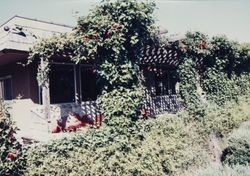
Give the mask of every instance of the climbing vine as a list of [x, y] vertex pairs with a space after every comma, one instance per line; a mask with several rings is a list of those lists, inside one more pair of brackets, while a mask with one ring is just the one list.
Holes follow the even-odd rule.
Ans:
[[197, 78], [198, 74], [195, 68], [195, 63], [192, 59], [188, 59], [188, 58], [179, 66], [178, 73], [181, 84], [180, 85], [180, 94], [183, 101], [183, 104], [186, 106], [187, 110], [197, 116], [197, 117], [203, 115], [204, 111], [204, 106], [200, 96], [197, 91], [199, 83]]
[[[153, 34], [155, 29], [154, 24], [153, 12], [155, 7], [155, 3], [135, 0], [126, 0], [112, 1], [104, 0], [87, 15], [79, 19], [76, 27], [71, 34], [65, 34], [57, 37], [55, 36], [50, 39], [44, 40], [34, 46], [31, 50], [29, 58], [29, 63], [36, 59], [40, 58], [41, 62], [49, 63], [53, 57], [59, 55], [68, 58], [76, 63], [85, 62], [89, 60], [94, 60], [97, 68], [98, 76], [98, 81], [101, 86], [100, 90], [101, 94], [97, 99], [105, 116], [106, 124], [117, 125], [129, 125], [129, 121], [138, 117], [139, 108], [142, 101], [143, 93], [143, 87], [141, 81], [141, 74], [138, 66], [141, 48], [146, 45], [152, 43], [154, 36]], [[39, 67], [38, 74], [38, 81], [41, 86], [48, 80], [49, 64], [46, 64]]]
[[210, 45], [208, 41], [208, 37], [206, 35], [199, 32], [191, 33], [189, 31], [183, 39], [173, 43], [172, 47], [178, 50], [179, 54], [180, 63], [177, 70], [180, 82], [180, 95], [183, 101], [183, 105], [187, 108], [188, 111], [197, 116], [203, 115], [205, 106], [205, 102], [201, 100], [202, 89], [198, 93], [198, 89], [200, 86], [201, 77], [200, 75], [204, 69], [204, 60], [210, 53]]
[[[192, 113], [199, 114], [204, 110], [205, 101], [213, 102], [219, 105], [223, 105], [226, 101], [233, 100], [237, 100], [239, 95], [246, 93], [249, 83], [249, 64], [250, 60], [249, 53], [249, 48], [239, 44], [239, 43], [228, 40], [225, 36], [217, 36], [210, 39], [206, 35], [199, 32], [193, 32], [195, 33], [188, 32], [183, 39], [173, 43], [171, 46], [179, 51], [180, 63], [178, 69], [180, 84], [180, 93], [185, 107]], [[199, 92], [196, 88], [200, 88]], [[201, 97], [205, 95], [207, 97]]]
[[[44, 40], [34, 46], [31, 50], [29, 58], [29, 63], [38, 59], [44, 64], [39, 66], [37, 78], [40, 86], [44, 86], [48, 80], [49, 66], [49, 62], [56, 56], [62, 56], [76, 63], [89, 62], [95, 63], [98, 75], [98, 81], [101, 86], [99, 92], [98, 101], [105, 116], [106, 124], [112, 126], [122, 126], [130, 125], [131, 120], [137, 119], [139, 110], [143, 97], [143, 92], [142, 76], [139, 67], [139, 59], [141, 56], [141, 50], [143, 46], [155, 44], [159, 42], [159, 38], [154, 35], [157, 28], [154, 25], [153, 11], [155, 7], [154, 3], [150, 2], [131, 0], [122, 0], [112, 1], [104, 0], [86, 16], [79, 19], [77, 25], [70, 34], [64, 34]], [[237, 43], [229, 41], [226, 37], [214, 37], [210, 40], [207, 35], [197, 32], [191, 33], [189, 31], [183, 39], [170, 43], [170, 48], [177, 50], [178, 54], [179, 64], [177, 68], [180, 82], [180, 93], [185, 107], [196, 114], [202, 114], [205, 100], [212, 101], [222, 106], [226, 100], [237, 99], [242, 87], [248, 87], [238, 84], [244, 84], [244, 80], [248, 80], [249, 68], [249, 48], [243, 47]], [[202, 94], [207, 96], [201, 98]], [[200, 92], [196, 90], [201, 88]]]
[[[243, 75], [246, 73], [249, 75], [249, 72], [246, 72], [242, 63], [249, 61], [249, 58], [245, 49], [241, 48], [240, 44], [236, 42], [230, 41], [224, 36], [218, 36], [212, 38], [211, 42], [211, 54], [205, 59], [204, 64], [205, 68], [202, 74], [202, 78], [201, 85], [207, 94], [207, 99], [213, 101], [217, 104], [222, 105], [227, 101], [232, 100], [237, 100], [239, 95], [244, 94], [245, 91], [242, 89], [248, 82]], [[238, 83], [241, 82], [241, 84]]]

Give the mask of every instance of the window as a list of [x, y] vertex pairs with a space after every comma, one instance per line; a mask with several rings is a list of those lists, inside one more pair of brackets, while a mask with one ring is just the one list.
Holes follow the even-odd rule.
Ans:
[[54, 64], [52, 64], [51, 67], [50, 76], [49, 74], [50, 84], [50, 99], [51, 103], [66, 103], [75, 102], [75, 69], [74, 65]]
[[155, 92], [156, 96], [168, 95], [175, 94], [176, 94], [175, 86], [177, 81], [173, 72], [169, 72], [165, 70], [162, 70], [153, 74], [155, 74]]
[[8, 77], [0, 78], [0, 99], [7, 100], [12, 100], [12, 85], [11, 78], [9, 75]]
[[147, 68], [143, 70], [144, 75], [145, 79], [145, 85], [153, 97], [154, 96], [160, 96], [167, 95], [176, 94], [176, 90], [175, 88], [177, 81], [177, 79], [175, 73], [167, 69], [157, 68], [153, 67], [155, 68]]
[[92, 67], [81, 66], [81, 72], [80, 70], [81, 76], [80, 75], [81, 81], [81, 91], [82, 101], [95, 101], [97, 98], [97, 88], [96, 84], [97, 80], [97, 75], [95, 69]]
[[167, 95], [168, 95], [169, 80], [167, 75], [166, 74], [156, 73], [155, 74], [155, 88], [156, 96]]

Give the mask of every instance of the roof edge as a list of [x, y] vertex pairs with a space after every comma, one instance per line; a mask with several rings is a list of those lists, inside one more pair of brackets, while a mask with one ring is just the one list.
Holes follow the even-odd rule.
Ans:
[[3, 26], [13, 19], [17, 17], [18, 18], [22, 18], [28, 20], [40, 22], [50, 24], [61, 26], [66, 27], [73, 29], [74, 27], [69, 25], [57, 23], [45, 21], [46, 20], [40, 20], [38, 19], [25, 17], [17, 15], [15, 15], [2, 24], [0, 26], [1, 28]]

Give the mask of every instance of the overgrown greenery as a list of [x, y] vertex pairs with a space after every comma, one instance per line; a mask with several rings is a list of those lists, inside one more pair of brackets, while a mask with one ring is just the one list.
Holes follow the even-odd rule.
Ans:
[[234, 101], [225, 103], [224, 106], [220, 106], [216, 105], [217, 104], [211, 105], [211, 104], [206, 107], [206, 112], [202, 119], [202, 122], [204, 126], [205, 127], [201, 129], [205, 134], [209, 134], [213, 133], [227, 137], [230, 132], [235, 128], [238, 128], [241, 123], [249, 120], [250, 118], [250, 111], [249, 107], [250, 105], [249, 96], [249, 92], [248, 94], [244, 96], [239, 98], [238, 102], [234, 102]]
[[197, 86], [201, 86], [203, 95], [206, 95], [205, 99], [211, 103], [215, 103], [221, 105], [228, 101], [233, 100], [237, 101], [238, 97], [245, 94], [247, 87], [249, 87], [249, 73], [250, 61], [249, 48], [236, 42], [230, 41], [224, 36], [217, 36], [210, 39], [204, 34], [197, 32], [192, 33], [188, 32], [183, 40], [173, 43], [172, 46], [179, 51], [180, 63], [178, 69], [180, 82], [181, 86], [180, 93], [184, 102], [184, 104], [191, 113], [195, 113], [198, 115], [202, 112], [204, 112], [204, 106], [206, 106], [197, 91]]
[[[36, 147], [29, 150], [27, 159], [28, 167], [25, 175], [77, 175], [81, 172], [81, 175], [164, 175], [183, 175], [184, 171], [193, 171], [200, 167], [205, 167], [210, 164], [211, 160], [207, 146], [207, 136], [213, 132], [227, 136], [244, 121], [250, 120], [250, 112], [249, 108], [250, 102], [249, 97], [239, 99], [239, 104], [233, 103], [226, 104], [222, 109], [215, 109], [212, 107], [207, 107], [208, 112], [214, 113], [205, 113], [204, 120], [195, 120], [185, 111], [181, 112], [177, 115], [166, 114], [154, 119], [137, 121], [135, 123], [137, 127], [135, 130], [128, 128], [123, 128], [123, 133], [117, 134], [108, 129], [108, 126], [99, 130], [89, 130], [85, 133], [81, 134], [77, 134], [71, 138], [53, 141], [48, 144]], [[212, 173], [229, 173], [226, 167], [224, 171], [215, 171]], [[229, 171], [238, 173], [238, 169], [234, 171]]]
[[183, 102], [183, 104], [187, 107], [188, 111], [198, 116], [200, 116], [204, 114], [204, 105], [201, 99], [201, 96], [197, 93], [199, 83], [197, 78], [198, 74], [197, 70], [194, 68], [196, 67], [195, 63], [192, 59], [188, 59], [184, 58], [185, 59], [181, 65], [179, 66], [178, 73], [179, 78], [181, 83], [180, 88], [180, 94], [182, 98]]
[[226, 149], [224, 150], [222, 159], [223, 161], [223, 163], [230, 165], [249, 165], [250, 163], [250, 135], [249, 137], [250, 129], [250, 123], [248, 122], [243, 124], [242, 125], [239, 129], [238, 129], [233, 132], [228, 140], [228, 145]]
[[20, 143], [15, 139], [14, 135], [17, 129], [16, 128], [7, 110], [7, 108], [5, 104], [0, 100], [0, 175], [9, 176], [13, 176], [22, 175], [22, 172], [25, 166], [25, 161], [22, 155], [22, 149]]
[[[103, 1], [86, 16], [79, 19], [76, 27], [71, 34], [64, 34], [58, 37], [54, 37], [42, 41], [33, 47], [30, 53], [29, 62], [39, 58], [45, 63], [39, 66], [38, 79], [40, 85], [45, 86], [48, 81], [49, 63], [55, 55], [63, 56], [77, 63], [84, 62], [88, 62], [95, 63], [98, 71], [98, 81], [101, 94], [97, 99], [105, 116], [106, 124], [111, 126], [130, 125], [131, 120], [138, 119], [138, 115], [144, 94], [142, 81], [143, 79], [139, 67], [139, 59], [141, 55], [141, 50], [143, 46], [161, 43], [154, 34], [155, 30], [153, 14], [155, 3], [132, 0], [127, 1], [123, 0], [118, 1]], [[180, 92], [184, 105], [190, 112], [199, 116], [203, 114], [206, 102], [201, 99], [200, 95], [197, 91], [197, 87], [202, 88], [202, 93], [206, 96], [204, 100], [221, 105], [230, 100], [236, 100], [239, 95], [244, 93], [242, 87], [246, 89], [249, 84], [244, 84], [250, 80], [249, 71], [250, 61], [248, 45], [240, 45], [239, 43], [228, 40], [225, 36], [217, 36], [210, 39], [205, 34], [198, 32], [188, 32], [184, 39], [171, 43], [169, 47], [178, 51], [179, 65], [177, 69], [179, 74], [180, 86]], [[114, 101], [118, 106], [114, 107]]]
[[[154, 22], [153, 13], [155, 6], [154, 2], [149, 2], [133, 0], [108, 1], [104, 0], [85, 17], [80, 18], [76, 27], [71, 34], [54, 37], [48, 40], [44, 40], [36, 45], [31, 51], [29, 62], [31, 62], [35, 59], [39, 58], [45, 61], [45, 65], [39, 66], [38, 78], [40, 85], [44, 85], [48, 80], [49, 64], [46, 64], [56, 55], [68, 57], [76, 63], [83, 62], [87, 62], [93, 60], [97, 68], [101, 95], [97, 98], [105, 117], [106, 124], [114, 127], [127, 125], [132, 120], [137, 119], [140, 106], [142, 102], [143, 94], [143, 87], [141, 81], [141, 74], [138, 65], [142, 47], [152, 42], [153, 38]], [[120, 108], [114, 108], [114, 103], [118, 104]]]
[[[202, 169], [198, 171], [192, 171], [192, 175], [203, 176], [226, 176], [230, 175], [235, 176], [246, 176], [250, 174], [250, 169], [249, 165], [250, 163], [249, 156], [250, 152], [249, 151], [250, 147], [249, 142], [250, 141], [249, 136], [250, 125], [249, 116], [249, 110], [247, 110], [248, 104], [243, 103], [238, 107], [237, 108], [233, 107], [228, 107], [230, 116], [233, 108], [234, 116], [235, 117], [231, 117], [224, 121], [224, 125], [227, 124], [226, 127], [221, 128], [221, 127], [216, 130], [221, 132], [228, 133], [233, 130], [228, 139], [227, 138], [228, 143], [223, 151], [221, 159], [224, 165], [220, 167], [210, 166], [205, 169]], [[241, 124], [239, 128], [232, 130], [239, 126], [239, 121], [243, 121], [244, 123]], [[247, 117], [245, 118], [236, 118], [236, 116], [241, 117]], [[213, 123], [218, 123], [218, 120]], [[246, 123], [245, 120], [249, 120]], [[211, 126], [207, 126], [208, 129]], [[242, 98], [240, 101], [242, 103]], [[243, 105], [245, 107], [240, 107]], [[224, 118], [220, 121], [222, 122]], [[234, 125], [231, 123], [234, 122]], [[215, 125], [212, 126], [215, 128]]]
[[[209, 134], [214, 133], [225, 137], [242, 122], [250, 120], [249, 97], [240, 99], [238, 95], [243, 95], [249, 92], [250, 79], [249, 72], [250, 61], [249, 48], [230, 41], [224, 37], [215, 37], [210, 39], [204, 34], [198, 32], [188, 33], [184, 39], [173, 43], [172, 47], [178, 50], [180, 63], [177, 69], [180, 82], [180, 92], [185, 110], [177, 115], [165, 115], [156, 119], [151, 119], [147, 121], [139, 121], [139, 110], [143, 97], [142, 77], [138, 66], [141, 48], [153, 42], [154, 19], [152, 14], [155, 7], [154, 3], [147, 3], [134, 0], [126, 0], [110, 1], [106, 0], [99, 5], [87, 16], [80, 18], [77, 26], [71, 34], [66, 34], [43, 41], [37, 44], [31, 51], [29, 62], [39, 58], [46, 64], [39, 66], [38, 79], [40, 85], [45, 86], [48, 79], [49, 63], [56, 54], [68, 58], [77, 63], [86, 62], [95, 62], [98, 72], [99, 82], [101, 86], [100, 94], [98, 101], [105, 116], [105, 127], [100, 130], [90, 130], [85, 133], [74, 136], [70, 139], [57, 140], [45, 145], [35, 147], [29, 150], [27, 158], [28, 167], [25, 175], [76, 175], [80, 174], [85, 175], [177, 175], [198, 165], [205, 166], [209, 161], [206, 149], [206, 140]], [[197, 91], [199, 87], [203, 88], [201, 93]], [[201, 98], [202, 93], [206, 96]]]
[[26, 175], [79, 175], [80, 172], [83, 175], [161, 175], [165, 174], [172, 175], [176, 174], [181, 168], [188, 168], [196, 164], [200, 164], [206, 160], [201, 157], [205, 157], [203, 148], [200, 148], [199, 136], [190, 125], [187, 126], [181, 118], [177, 118], [173, 115], [168, 115], [146, 121], [142, 121], [137, 124], [141, 130], [127, 138], [127, 135], [111, 136], [106, 128], [99, 131], [89, 131], [85, 134], [81, 134], [71, 139], [65, 139], [53, 142], [47, 145], [37, 147], [31, 150], [28, 156], [28, 167]]

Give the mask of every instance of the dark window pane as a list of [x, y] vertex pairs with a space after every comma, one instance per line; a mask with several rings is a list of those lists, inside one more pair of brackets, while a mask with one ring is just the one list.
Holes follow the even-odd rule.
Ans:
[[12, 100], [12, 92], [11, 79], [5, 79], [4, 82], [4, 100]]
[[51, 103], [62, 103], [75, 102], [75, 89], [74, 70], [74, 66], [72, 65], [65, 65], [53, 64], [52, 66], [51, 64], [50, 79], [50, 99]]
[[97, 98], [97, 85], [96, 87], [97, 76], [95, 71], [94, 68], [90, 67], [81, 67], [81, 87], [82, 97], [82, 101], [95, 101]]
[[143, 71], [145, 78], [145, 85], [147, 88], [151, 93], [151, 95], [156, 96], [161, 96], [165, 95], [176, 94], [176, 92], [175, 87], [177, 82], [177, 78], [175, 72], [167, 70], [168, 69], [155, 69], [157, 68], [149, 70], [145, 69]]
[[176, 92], [175, 87], [177, 82], [177, 78], [174, 72], [170, 72], [166, 70], [162, 70], [161, 73], [155, 73], [155, 83], [156, 95], [158, 96], [167, 95], [176, 94]]
[[168, 95], [169, 91], [169, 82], [168, 78], [169, 78], [167, 73], [166, 72], [163, 72], [159, 73], [155, 73], [155, 82], [156, 96], [167, 95]]
[[9, 78], [1, 80], [0, 81], [0, 99], [7, 100], [12, 100], [12, 90], [11, 79]]

